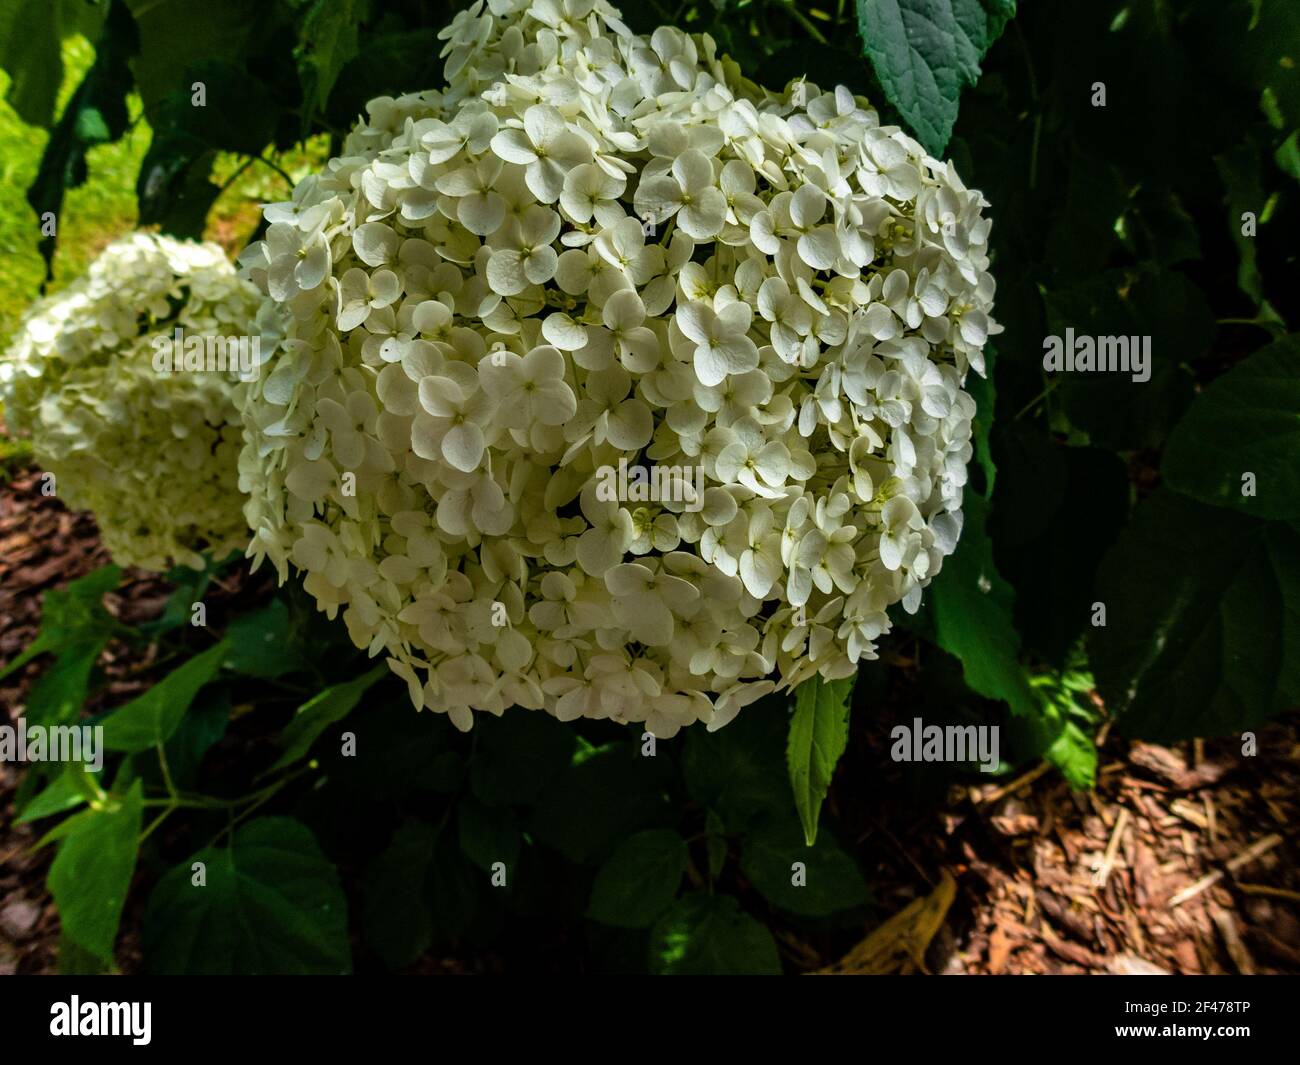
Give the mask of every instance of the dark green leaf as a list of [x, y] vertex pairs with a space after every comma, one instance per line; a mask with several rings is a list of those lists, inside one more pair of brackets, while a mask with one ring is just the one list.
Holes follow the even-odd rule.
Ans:
[[557, 776], [539, 795], [530, 825], [533, 836], [577, 863], [591, 861], [622, 837], [636, 829], [664, 823], [669, 814], [664, 771], [659, 768], [662, 758], [641, 756], [633, 743], [613, 743], [597, 749]]
[[457, 824], [460, 847], [473, 863], [484, 871], [491, 871], [495, 863], [504, 863], [508, 873], [515, 869], [522, 840], [515, 815], [507, 809], [488, 807], [471, 796], [464, 796], [457, 804]]
[[284, 750], [281, 756], [263, 775], [268, 774], [291, 764], [304, 756], [319, 737], [329, 726], [345, 718], [356, 706], [367, 690], [377, 681], [388, 674], [388, 668], [382, 665], [353, 680], [327, 688], [303, 704], [285, 727], [281, 739]]
[[432, 861], [437, 830], [425, 822], [411, 820], [399, 827], [388, 847], [372, 862], [366, 872], [362, 887], [363, 908], [362, 923], [364, 937], [390, 968], [398, 968], [411, 962], [428, 947], [432, 939], [432, 921], [425, 898], [425, 883]]
[[[1259, 517], [1289, 520], [1300, 520], [1300, 334], [1288, 335], [1256, 353], [1204, 388], [1173, 432], [1163, 459], [1163, 472], [1169, 486], [1203, 502], [1226, 507]], [[1244, 477], [1253, 474], [1252, 495], [1244, 494]]]
[[1263, 723], [1300, 695], [1300, 534], [1284, 524], [1259, 522], [1224, 508], [1205, 505], [1162, 489], [1143, 502], [1101, 568], [1098, 599], [1106, 605], [1106, 625], [1092, 630], [1089, 647], [1100, 691], [1126, 734], [1159, 742], [1236, 733]]
[[433, 857], [426, 880], [426, 896], [433, 923], [433, 940], [440, 943], [457, 939], [466, 933], [480, 912], [482, 886], [488, 883], [486, 875], [476, 870], [463, 854], [453, 833], [445, 827], [439, 832], [434, 846]]
[[780, 975], [781, 967], [775, 942], [766, 928], [741, 910], [737, 901], [729, 896], [694, 893], [684, 897], [659, 919], [651, 933], [649, 964], [652, 973], [670, 975]]
[[229, 654], [223, 665], [234, 672], [258, 678], [275, 678], [300, 667], [291, 635], [289, 609], [282, 600], [276, 599], [266, 606], [232, 621], [226, 633]]
[[[336, 871], [305, 826], [287, 817], [255, 819], [236, 830], [228, 846], [206, 848], [164, 875], [153, 892], [145, 918], [143, 942], [146, 968], [155, 974], [341, 974], [351, 970], [347, 930], [347, 903]], [[195, 885], [194, 862], [204, 863], [206, 885]]]
[[686, 844], [677, 832], [669, 829], [651, 829], [630, 836], [618, 846], [597, 873], [586, 916], [607, 925], [631, 928], [648, 928], [675, 898], [689, 860]]
[[682, 765], [688, 792], [698, 803], [717, 812], [730, 832], [739, 832], [758, 813], [788, 810], [790, 799], [785, 753], [789, 719], [784, 700], [768, 698], [746, 708], [726, 727], [712, 734], [700, 728], [689, 730]]
[[200, 689], [215, 675], [227, 651], [225, 643], [221, 642], [187, 661], [140, 696], [109, 714], [103, 721], [103, 741], [106, 749], [131, 752], [141, 751], [165, 742], [175, 730]]
[[138, 780], [123, 799], [107, 801], [106, 806], [88, 812], [90, 816], [80, 818], [63, 839], [48, 875], [48, 885], [58, 907], [63, 935], [104, 962], [111, 964], [115, 939], [135, 865], [142, 815], [142, 788]]
[[946, 560], [940, 575], [929, 589], [937, 644], [960, 659], [968, 686], [985, 697], [1007, 701], [1015, 714], [1031, 718], [1038, 716], [1039, 702], [1018, 659], [1020, 641], [1011, 621], [1013, 593], [995, 569], [985, 525], [987, 505], [979, 496], [966, 496], [964, 528], [956, 552]]
[[[870, 897], [861, 873], [851, 858], [825, 833], [820, 834], [815, 845], [806, 845], [798, 821], [788, 817], [767, 817], [744, 838], [741, 854], [741, 869], [759, 892], [780, 909], [805, 916], [822, 917], [864, 905]], [[796, 884], [795, 862], [804, 866], [797, 874], [803, 883]]]
[[[108, 6], [107, 24], [92, 65], [65, 108], [46, 145], [35, 180], [27, 191], [27, 198], [40, 221], [48, 211], [60, 220], [65, 191], [84, 184], [88, 175], [86, 154], [94, 146], [115, 141], [125, 132], [128, 122], [127, 97], [132, 87], [132, 76], [127, 64], [138, 48], [138, 39], [134, 22], [122, 0], [113, 0]], [[43, 235], [39, 246], [46, 265], [47, 281], [51, 276], [56, 237]]]
[[533, 801], [548, 781], [569, 764], [573, 754], [575, 742], [571, 728], [544, 713], [520, 708], [512, 708], [499, 718], [481, 714], [475, 724], [475, 750], [470, 769], [471, 785], [476, 796], [489, 805], [525, 804]]
[[32, 126], [49, 127], [53, 121], [58, 92], [63, 72], [61, 41], [63, 30], [60, 17], [63, 5], [53, 0], [12, 0], [0, 7], [0, 65], [11, 77], [6, 100], [23, 121]]
[[948, 143], [957, 114], [960, 91], [979, 77], [981, 60], [1015, 12], [1015, 0], [857, 0], [858, 21], [865, 51], [888, 98], [907, 120], [917, 137], [930, 153], [939, 157]]
[[368, 14], [369, 0], [315, 0], [302, 17], [299, 45], [295, 52], [302, 86], [304, 106], [304, 123], [309, 122], [314, 113], [324, 109], [335, 83], [346, 64], [359, 54], [358, 28]]

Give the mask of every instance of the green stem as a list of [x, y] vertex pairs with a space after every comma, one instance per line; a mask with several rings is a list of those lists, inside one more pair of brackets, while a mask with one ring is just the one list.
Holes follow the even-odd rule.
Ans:
[[818, 27], [805, 15], [798, 8], [793, 0], [784, 0], [782, 5], [790, 16], [801, 25], [813, 40], [822, 45], [828, 44], [827, 40]]
[[169, 796], [173, 799], [178, 798], [178, 792], [174, 785], [164, 747], [163, 743], [157, 743], [156, 748], [159, 759], [162, 777]]

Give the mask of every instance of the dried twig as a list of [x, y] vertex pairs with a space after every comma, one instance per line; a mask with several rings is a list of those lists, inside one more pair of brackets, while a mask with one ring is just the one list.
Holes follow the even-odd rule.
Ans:
[[1102, 861], [1093, 879], [1094, 886], [1099, 889], [1104, 888], [1112, 870], [1123, 831], [1127, 824], [1129, 813], [1127, 807], [1122, 807], [1118, 816], [1109, 842]]

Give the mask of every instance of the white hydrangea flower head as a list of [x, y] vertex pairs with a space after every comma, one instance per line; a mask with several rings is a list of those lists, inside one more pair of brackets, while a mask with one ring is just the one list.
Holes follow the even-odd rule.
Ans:
[[181, 338], [249, 338], [262, 299], [257, 289], [240, 277], [219, 246], [136, 232], [109, 244], [80, 279], [31, 307], [0, 361], [0, 399], [9, 428], [30, 435], [37, 460], [54, 478], [55, 493], [70, 507], [94, 512], [104, 544], [118, 563], [161, 571], [177, 563], [201, 568], [203, 550], [221, 556], [246, 547], [249, 538], [237, 481], [243, 430], [236, 403], [244, 386], [232, 351], [233, 372], [198, 371], [159, 372], [155, 367], [159, 338], [174, 343], [179, 329]]
[[250, 439], [240, 462], [256, 559], [299, 569], [322, 610], [342, 613], [353, 639], [406, 679], [412, 700], [469, 728], [473, 713], [523, 705], [567, 720], [582, 716], [640, 723], [661, 738], [697, 721], [715, 730], [760, 696], [812, 677], [847, 677], [889, 628], [891, 603], [912, 611], [958, 539], [975, 403], [962, 387], [968, 369], [982, 373], [993, 293], [982, 196], [845, 88], [774, 94], [745, 81], [709, 38], [667, 27], [634, 36], [604, 0], [491, 0], [462, 11], [445, 32], [446, 87], [371, 104], [335, 159], [266, 212], [269, 232], [241, 261], [283, 317], [284, 338], [245, 407]]

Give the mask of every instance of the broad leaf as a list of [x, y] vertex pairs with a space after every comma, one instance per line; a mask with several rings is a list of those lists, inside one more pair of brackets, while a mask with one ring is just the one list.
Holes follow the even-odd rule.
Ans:
[[200, 689], [215, 675], [228, 651], [228, 645], [223, 641], [187, 661], [140, 696], [114, 711], [103, 722], [103, 741], [106, 749], [130, 752], [137, 752], [166, 742], [175, 730]]
[[364, 938], [391, 969], [411, 963], [432, 941], [432, 922], [425, 896], [425, 882], [432, 862], [437, 830], [425, 822], [411, 820], [399, 827], [388, 847], [373, 860], [366, 871], [362, 884], [362, 926]]
[[[127, 64], [139, 45], [134, 21], [122, 0], [113, 0], [108, 6], [107, 23], [92, 66], [66, 106], [46, 145], [35, 180], [27, 191], [27, 198], [39, 220], [48, 212], [60, 219], [65, 191], [84, 184], [88, 175], [86, 155], [92, 147], [118, 140], [126, 130], [128, 122], [127, 97], [132, 87], [132, 76]], [[39, 246], [46, 265], [46, 277], [51, 279], [56, 237], [43, 235]]]
[[303, 121], [308, 124], [316, 112], [324, 110], [333, 87], [344, 67], [359, 51], [358, 27], [368, 14], [369, 0], [315, 0], [302, 18], [299, 44], [295, 52], [303, 93]]
[[780, 975], [781, 967], [775, 941], [764, 926], [741, 910], [737, 900], [730, 896], [691, 893], [680, 900], [655, 923], [651, 933], [649, 964], [652, 973], [670, 975]]
[[1300, 519], [1300, 334], [1291, 334], [1260, 350], [1211, 383], [1199, 395], [1171, 435], [1162, 463], [1167, 485], [1202, 502], [1228, 507], [1258, 517], [1295, 521]]
[[792, 817], [765, 818], [742, 842], [741, 869], [755, 887], [773, 904], [789, 912], [812, 917], [822, 917], [864, 905], [870, 899], [867, 886], [856, 864], [825, 832], [821, 834], [815, 845], [805, 845], [799, 825]]
[[688, 793], [700, 804], [716, 812], [730, 831], [739, 833], [757, 815], [767, 812], [778, 813], [788, 809], [790, 800], [785, 752], [788, 736], [788, 716], [782, 699], [766, 698], [745, 709], [725, 728], [713, 733], [694, 728], [688, 731], [682, 765]]
[[1015, 11], [1015, 0], [857, 0], [858, 21], [865, 51], [888, 98], [910, 124], [918, 139], [932, 155], [940, 156], [948, 143], [957, 114], [962, 88], [974, 84], [980, 73], [980, 62]]
[[547, 714], [522, 708], [512, 708], [499, 718], [480, 715], [475, 725], [475, 750], [470, 769], [470, 781], [475, 795], [489, 806], [531, 803], [547, 783], [571, 762], [575, 745], [575, 738], [571, 728]]
[[686, 843], [676, 831], [669, 829], [651, 829], [630, 836], [618, 846], [597, 873], [587, 911], [588, 917], [603, 924], [629, 928], [647, 928], [674, 901], [689, 860]]
[[[145, 918], [143, 942], [146, 968], [156, 974], [343, 974], [351, 970], [347, 928], [347, 903], [336, 871], [305, 827], [293, 819], [278, 817], [254, 820], [237, 829], [228, 846], [207, 847], [164, 875], [153, 891]], [[204, 885], [197, 884], [194, 863], [203, 863]]]
[[142, 785], [137, 781], [122, 800], [109, 800], [103, 807], [87, 811], [64, 837], [48, 875], [48, 885], [58, 907], [63, 935], [105, 963], [111, 964], [115, 939], [135, 865], [142, 817]]
[[515, 814], [506, 809], [488, 807], [472, 796], [465, 796], [458, 801], [456, 809], [458, 836], [462, 851], [482, 870], [490, 872], [496, 863], [504, 863], [508, 873], [515, 870], [522, 840]]
[[1259, 725], [1300, 697], [1300, 534], [1285, 524], [1256, 521], [1224, 508], [1205, 505], [1162, 489], [1143, 502], [1100, 570], [1098, 598], [1106, 607], [1106, 624], [1091, 631], [1089, 650], [1100, 691], [1125, 734], [1159, 742], [1236, 733]]
[[538, 840], [576, 862], [589, 862], [612, 847], [613, 843], [636, 829], [664, 824], [671, 814], [667, 799], [666, 758], [641, 756], [632, 743], [612, 743], [589, 752], [568, 769], [554, 777], [538, 797], [529, 828]]

